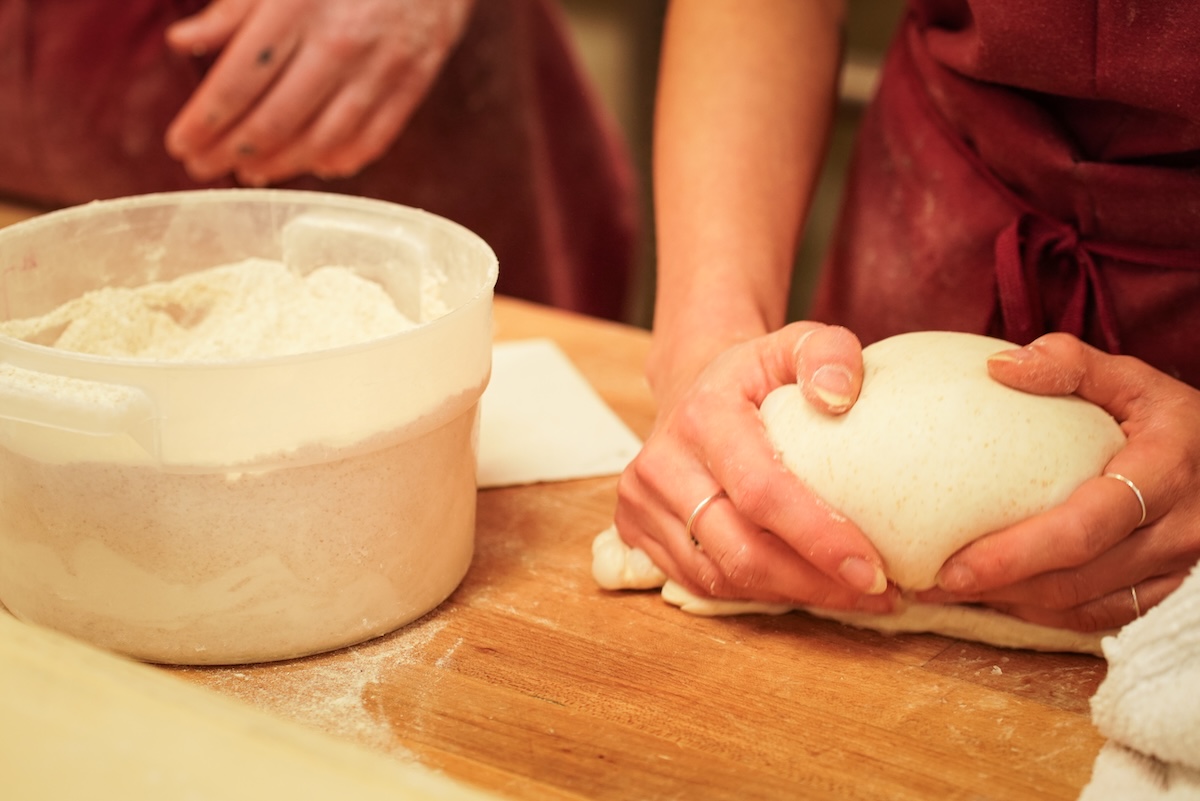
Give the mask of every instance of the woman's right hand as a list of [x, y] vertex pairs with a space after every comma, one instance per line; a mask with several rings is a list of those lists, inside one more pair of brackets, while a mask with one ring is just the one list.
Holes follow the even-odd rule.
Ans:
[[[887, 583], [879, 555], [858, 527], [822, 502], [779, 461], [766, 436], [757, 408], [772, 389], [798, 380], [810, 401], [835, 414], [851, 406], [861, 384], [861, 349], [857, 339], [845, 329], [803, 321], [736, 345], [712, 360], [692, 384], [664, 408], [642, 450], [620, 478], [615, 523], [625, 544], [642, 549], [669, 577], [701, 596], [889, 613], [894, 608], [898, 592]], [[685, 525], [700, 501], [720, 491], [725, 491], [698, 515], [688, 537]]]

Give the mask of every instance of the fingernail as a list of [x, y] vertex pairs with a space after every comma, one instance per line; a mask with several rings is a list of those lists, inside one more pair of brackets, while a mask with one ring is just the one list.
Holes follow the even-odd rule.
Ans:
[[823, 365], [812, 375], [811, 386], [816, 395], [833, 411], [844, 411], [851, 406], [853, 399], [851, 394], [852, 386], [851, 378], [848, 370], [840, 365]]
[[940, 588], [946, 591], [956, 593], [968, 593], [974, 591], [977, 586], [977, 580], [973, 572], [965, 566], [958, 564], [952, 564], [944, 567], [937, 576], [937, 583]]
[[1033, 353], [1024, 348], [998, 352], [988, 357], [988, 362], [996, 362], [1019, 363], [1027, 361], [1033, 357]]
[[838, 569], [839, 574], [851, 587], [869, 595], [880, 595], [887, 589], [887, 580], [883, 571], [879, 566], [859, 557], [848, 557], [840, 565]]

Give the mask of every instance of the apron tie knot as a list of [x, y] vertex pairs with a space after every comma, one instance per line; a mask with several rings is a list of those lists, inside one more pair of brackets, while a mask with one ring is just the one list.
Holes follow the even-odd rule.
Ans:
[[995, 261], [1000, 319], [1004, 338], [1024, 346], [1048, 331], [1064, 331], [1085, 340], [1089, 330], [1098, 330], [1099, 342], [1093, 342], [1110, 353], [1120, 353], [1119, 328], [1102, 274], [1097, 265], [1095, 245], [1082, 238], [1073, 226], [1036, 213], [1025, 212], [1001, 231], [995, 242]]

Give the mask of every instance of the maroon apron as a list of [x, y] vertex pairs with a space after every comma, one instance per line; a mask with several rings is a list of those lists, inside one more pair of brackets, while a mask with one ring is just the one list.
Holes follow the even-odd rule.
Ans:
[[[472, 228], [495, 248], [500, 262], [498, 292], [600, 316], [619, 318], [625, 313], [634, 257], [637, 214], [635, 178], [627, 155], [576, 62], [560, 12], [552, 0], [478, 0], [467, 30], [423, 103], [389, 153], [350, 179], [327, 181], [305, 176], [283, 186], [375, 197], [427, 209]], [[197, 185], [162, 146], [166, 128], [210, 66], [205, 60], [177, 57], [164, 44], [166, 26], [206, 4], [202, 0], [0, 0], [0, 195], [55, 207], [94, 199], [207, 186], [233, 186], [231, 179]]]
[[867, 343], [908, 330], [941, 329], [991, 333], [1023, 344], [1048, 331], [1068, 331], [1109, 352], [1132, 354], [1170, 374], [1200, 387], [1200, 7], [1185, 0], [1041, 2], [1037, 0], [913, 0], [887, 58], [877, 97], [865, 115], [844, 199], [843, 211], [814, 303], [813, 318], [848, 325]]

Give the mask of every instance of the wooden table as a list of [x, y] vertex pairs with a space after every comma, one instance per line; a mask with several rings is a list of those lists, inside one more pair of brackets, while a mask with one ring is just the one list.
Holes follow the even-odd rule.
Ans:
[[[1086, 782], [1102, 739], [1090, 724], [1087, 700], [1104, 675], [1104, 662], [1093, 657], [1007, 651], [930, 636], [885, 637], [796, 614], [778, 618], [699, 619], [684, 615], [651, 593], [614, 594], [598, 590], [589, 575], [592, 537], [611, 521], [616, 477], [480, 492], [477, 556], [464, 582], [444, 605], [409, 627], [374, 642], [323, 656], [264, 666], [171, 669], [178, 676], [515, 798], [862, 799], [1075, 799]], [[640, 373], [649, 342], [644, 332], [499, 298], [496, 309], [499, 338], [553, 337], [616, 411], [638, 434], [646, 435], [652, 420], [652, 403]]]
[[[405, 760], [414, 760], [506, 797], [525, 799], [1076, 799], [1103, 740], [1089, 722], [1088, 699], [1104, 675], [1104, 661], [1092, 657], [1008, 651], [926, 635], [885, 636], [803, 616], [695, 619], [667, 605], [654, 592], [614, 594], [599, 590], [590, 578], [590, 541], [610, 520], [615, 501], [615, 477], [480, 492], [476, 560], [460, 588], [438, 609], [390, 636], [330, 654], [275, 664], [218, 668], [163, 668], [176, 676]], [[647, 434], [654, 410], [640, 373], [649, 343], [646, 332], [499, 298], [496, 307], [498, 338], [550, 337], [556, 340], [616, 412], [640, 435]]]

